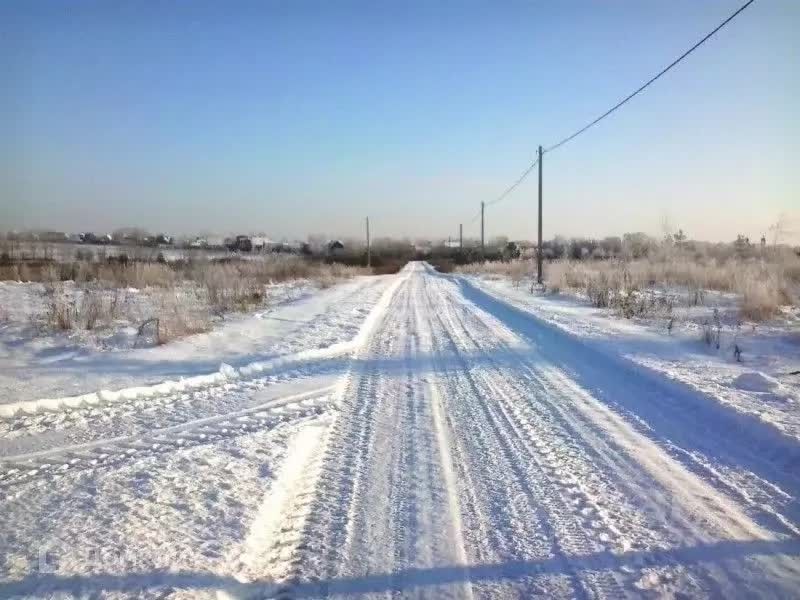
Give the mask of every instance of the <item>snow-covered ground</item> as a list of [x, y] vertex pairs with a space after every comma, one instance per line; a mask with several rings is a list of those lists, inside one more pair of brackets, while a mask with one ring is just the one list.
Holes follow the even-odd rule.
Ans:
[[[2, 363], [4, 376], [22, 395], [7, 394], [0, 429], [0, 597], [288, 598], [409, 596], [438, 598], [619, 597], [792, 597], [800, 587], [800, 445], [795, 427], [797, 387], [765, 365], [793, 366], [790, 338], [778, 364], [746, 347], [743, 365], [643, 324], [616, 320], [563, 298], [531, 296], [503, 283], [440, 274], [423, 263], [412, 263], [396, 276], [365, 278], [304, 294], [263, 314], [244, 317], [172, 345], [63, 357], [64, 372], [38, 364], [35, 353], [8, 343]], [[781, 411], [755, 413], [756, 399], [767, 394], [783, 398]], [[16, 375], [28, 367], [40, 370], [37, 376]]]
[[[669, 317], [659, 317], [626, 319], [616, 316], [611, 310], [594, 308], [586, 300], [566, 294], [533, 294], [523, 286], [515, 286], [509, 279], [466, 277], [471, 284], [597, 347], [664, 374], [704, 393], [709, 400], [720, 402], [737, 411], [756, 417], [795, 439], [800, 441], [800, 311], [786, 311], [783, 318], [760, 324], [737, 323], [735, 316], [736, 301], [728, 294], [708, 292], [702, 305], [679, 307], [672, 312], [672, 328], [668, 331]], [[719, 348], [716, 341], [715, 309], [720, 323]], [[703, 339], [705, 322], [713, 338], [710, 344]], [[734, 350], [738, 347], [741, 352], [737, 360]]]
[[[0, 304], [6, 317], [0, 324], [0, 406], [23, 401], [76, 395], [105, 389], [114, 390], [134, 386], [160, 383], [167, 379], [205, 375], [218, 370], [222, 364], [240, 367], [252, 362], [311, 348], [326, 346], [353, 335], [358, 323], [352, 320], [363, 314], [382, 286], [380, 278], [362, 278], [344, 283], [318, 295], [316, 284], [303, 280], [275, 284], [267, 288], [267, 307], [249, 315], [232, 313], [217, 321], [209, 332], [193, 335], [159, 346], [152, 343], [138, 344], [137, 328], [131, 325], [130, 318], [108, 327], [57, 333], [41, 332], [44, 297], [42, 284], [31, 283], [0, 282]], [[153, 310], [153, 295], [132, 288], [126, 292], [130, 306], [126, 312], [134, 315], [133, 322], [139, 323], [159, 312]], [[179, 298], [183, 311], [191, 310], [192, 296]], [[331, 307], [339, 304], [342, 310], [332, 311]]]

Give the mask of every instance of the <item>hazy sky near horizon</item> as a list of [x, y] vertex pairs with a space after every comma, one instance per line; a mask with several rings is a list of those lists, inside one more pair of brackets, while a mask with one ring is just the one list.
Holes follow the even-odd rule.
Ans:
[[[468, 237], [479, 233], [475, 216], [481, 200], [490, 201], [519, 176], [541, 143], [546, 147], [596, 117], [683, 52], [742, 4], [743, 0], [508, 2], [229, 2], [37, 1], [5, 0], [0, 11], [0, 229], [45, 228], [74, 231], [136, 226], [176, 233], [250, 231], [291, 238], [317, 233], [341, 236], [361, 235], [364, 215], [370, 215], [374, 236], [456, 236], [461, 221]], [[739, 232], [758, 238], [781, 213], [797, 215], [800, 208], [800, 124], [797, 100], [800, 95], [800, 1], [759, 0], [674, 70], [612, 116], [544, 159], [545, 234], [601, 236], [639, 230], [659, 234], [664, 216], [695, 239], [730, 240]], [[533, 239], [536, 227], [536, 177], [531, 177], [504, 202], [487, 209], [486, 234]]]

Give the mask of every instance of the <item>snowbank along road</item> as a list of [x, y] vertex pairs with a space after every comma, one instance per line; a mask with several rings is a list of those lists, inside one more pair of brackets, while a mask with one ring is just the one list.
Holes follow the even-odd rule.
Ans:
[[56, 402], [54, 411], [20, 410], [2, 418], [0, 482], [4, 520], [0, 540], [4, 560], [0, 597], [68, 595], [119, 597], [311, 598], [316, 597], [586, 598], [653, 597], [793, 597], [800, 588], [800, 451], [795, 442], [692, 391], [614, 356], [604, 354], [458, 278], [440, 274], [424, 263], [411, 263], [360, 306], [334, 306], [330, 311], [351, 311], [359, 333], [324, 349], [246, 368], [231, 368], [188, 389], [115, 396], [115, 402]]

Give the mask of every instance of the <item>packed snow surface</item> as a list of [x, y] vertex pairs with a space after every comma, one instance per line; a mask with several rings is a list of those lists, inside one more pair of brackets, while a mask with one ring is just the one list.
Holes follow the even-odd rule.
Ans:
[[[614, 335], [584, 335], [575, 315], [568, 328], [548, 311], [473, 279], [439, 274], [425, 263], [411, 263], [395, 276], [364, 278], [312, 294], [272, 310], [268, 324], [245, 319], [230, 330], [244, 345], [203, 337], [157, 348], [129, 363], [126, 354], [84, 361], [85, 381], [102, 383], [94, 388], [58, 385], [65, 380], [44, 369], [46, 395], [9, 399], [0, 418], [0, 597], [79, 598], [371, 598], [395, 596], [442, 598], [794, 597], [800, 587], [800, 445], [791, 430], [754, 414], [742, 403], [668, 373], [656, 363], [665, 356], [652, 350], [650, 365]], [[795, 398], [785, 384], [757, 371], [741, 371], [727, 386], [737, 394]], [[625, 339], [647, 345], [647, 334], [626, 323]]]

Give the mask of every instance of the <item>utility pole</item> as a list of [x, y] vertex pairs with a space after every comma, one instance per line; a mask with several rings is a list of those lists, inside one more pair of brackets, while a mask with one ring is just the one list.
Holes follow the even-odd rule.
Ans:
[[485, 204], [483, 200], [481, 203], [481, 258], [485, 257], [484, 256], [485, 243], [484, 242], [484, 214]]
[[537, 266], [537, 282], [542, 285], [543, 281], [543, 275], [542, 268], [543, 264], [542, 241], [542, 167], [543, 153], [541, 144], [538, 148], [538, 233]]
[[463, 224], [459, 224], [459, 248], [461, 253], [463, 253]]
[[371, 267], [371, 255], [370, 238], [369, 217], [366, 217], [366, 234], [367, 256], [367, 268]]

